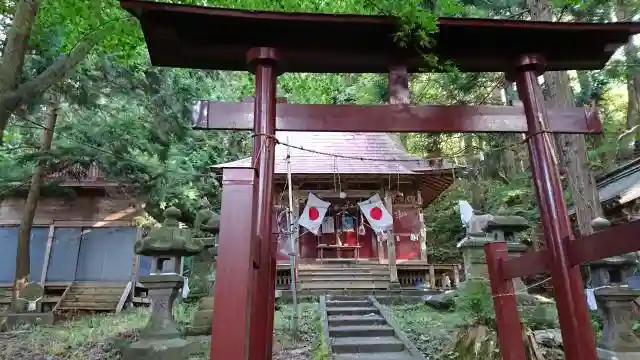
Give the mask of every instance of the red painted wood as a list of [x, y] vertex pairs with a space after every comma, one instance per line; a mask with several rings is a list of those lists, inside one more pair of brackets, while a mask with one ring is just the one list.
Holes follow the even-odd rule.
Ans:
[[249, 353], [249, 334], [251, 318], [251, 301], [253, 288], [249, 286], [238, 286], [238, 284], [252, 284], [254, 279], [254, 270], [252, 266], [253, 246], [255, 240], [252, 216], [250, 210], [253, 206], [253, 188], [256, 177], [256, 169], [241, 168], [225, 169], [223, 173], [221, 205], [224, 210], [221, 214], [221, 227], [219, 237], [219, 255], [216, 267], [216, 275], [215, 290], [217, 294], [226, 294], [215, 301], [213, 311], [212, 338], [210, 354], [210, 359], [248, 359]]
[[518, 311], [513, 280], [506, 279], [502, 271], [502, 264], [508, 260], [508, 251], [506, 243], [502, 242], [492, 242], [484, 245], [485, 254], [486, 258], [495, 310], [501, 356], [503, 360], [520, 360], [525, 359], [525, 348], [523, 337], [522, 327]]
[[[371, 105], [277, 104], [276, 129], [280, 131], [305, 131], [412, 132], [434, 132], [438, 133], [461, 132], [489, 132], [522, 133], [527, 131], [526, 117], [522, 108], [510, 106], [506, 107], [496, 106], [465, 106], [423, 105], [415, 106], [399, 104], [391, 105]], [[251, 103], [230, 103], [207, 101], [201, 101], [194, 122], [196, 129], [222, 130], [250, 130], [253, 126], [251, 114], [253, 107]], [[602, 126], [597, 110], [590, 108], [561, 108], [549, 110], [549, 129], [554, 132], [565, 133], [589, 133], [594, 134], [602, 132]]]
[[632, 222], [611, 227], [569, 243], [567, 251], [569, 256], [569, 261], [571, 265], [578, 265], [597, 260], [619, 255], [621, 255], [640, 250], [640, 241], [638, 241], [638, 234], [640, 234], [640, 221]]
[[255, 210], [254, 214], [256, 223], [257, 236], [260, 243], [258, 249], [257, 274], [253, 284], [254, 291], [252, 311], [256, 316], [252, 319], [250, 337], [250, 360], [264, 360], [271, 359], [271, 351], [273, 335], [273, 318], [275, 310], [275, 285], [276, 271], [274, 255], [278, 245], [272, 241], [273, 182], [275, 141], [273, 137], [275, 132], [276, 79], [277, 75], [275, 65], [278, 56], [273, 48], [253, 48], [247, 55], [249, 65], [255, 67], [255, 80], [256, 96], [253, 105], [254, 125], [253, 129], [254, 139], [252, 153], [252, 161], [259, 170], [260, 175], [254, 188]]
[[[415, 241], [411, 240], [409, 235], [401, 235], [396, 235], [396, 260], [420, 260], [420, 245], [419, 241]], [[397, 241], [399, 236], [399, 241]]]
[[591, 327], [583, 290], [584, 285], [578, 267], [570, 264], [565, 247], [569, 241], [574, 241], [557, 165], [554, 161], [554, 146], [550, 134], [544, 132], [548, 127], [547, 111], [542, 101], [543, 95], [537, 80], [538, 73], [532, 70], [542, 66], [537, 57], [523, 57], [523, 69], [528, 69], [517, 74], [516, 81], [518, 92], [526, 113], [529, 137], [528, 144], [529, 154], [540, 214], [544, 230], [546, 248], [548, 252], [551, 271], [566, 357], [567, 360], [597, 360], [593, 331]]
[[282, 71], [289, 72], [367, 73], [371, 72], [384, 73], [400, 61], [408, 66], [410, 72], [447, 71], [448, 67], [432, 66], [424, 61], [424, 54], [432, 55], [443, 62], [452, 62], [457, 69], [464, 72], [500, 72], [511, 66], [514, 59], [533, 49], [549, 57], [549, 70], [593, 70], [602, 68], [618, 46], [626, 43], [629, 37], [640, 31], [640, 25], [633, 23], [583, 23], [543, 22], [496, 19], [438, 18], [438, 31], [432, 34], [433, 40], [427, 48], [415, 42], [400, 46], [396, 39], [401, 21], [388, 16], [376, 16], [266, 12], [172, 4], [135, 0], [121, 0], [120, 5], [140, 20], [153, 65], [175, 67], [241, 71], [246, 69], [246, 54], [248, 49], [255, 46], [270, 46], [278, 48], [283, 55]]
[[504, 263], [504, 273], [505, 279], [511, 279], [535, 275], [549, 271], [549, 267], [548, 263], [549, 259], [549, 253], [545, 250], [540, 250], [538, 251], [526, 253], [518, 257], [510, 259], [510, 260]]
[[[640, 242], [636, 241], [637, 235], [640, 231], [640, 220], [611, 227], [588, 236], [577, 239], [573, 241], [566, 242], [566, 251], [569, 258], [569, 262], [572, 266], [576, 266], [597, 260], [633, 252], [640, 250]], [[527, 253], [519, 257], [511, 259], [504, 265], [504, 273], [507, 278], [513, 278], [531, 276], [549, 271], [549, 253], [545, 250], [539, 250], [539, 251]]]

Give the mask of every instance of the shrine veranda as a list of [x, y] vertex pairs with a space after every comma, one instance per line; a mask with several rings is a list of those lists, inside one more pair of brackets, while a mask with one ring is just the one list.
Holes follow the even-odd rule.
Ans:
[[[253, 123], [207, 122], [208, 129], [233, 129], [251, 127], [255, 135], [251, 167], [224, 169], [219, 257], [215, 292], [222, 295], [215, 300], [211, 359], [242, 359], [263, 360], [271, 358], [276, 260], [276, 247], [271, 238], [272, 229], [276, 130], [321, 131], [386, 132], [525, 132], [547, 250], [508, 260], [504, 242], [487, 244], [486, 250], [497, 321], [501, 354], [504, 360], [522, 360], [525, 351], [515, 299], [512, 278], [549, 270], [552, 276], [566, 356], [568, 360], [595, 360], [597, 356], [578, 267], [583, 262], [640, 249], [632, 235], [639, 222], [608, 229], [577, 243], [572, 233], [550, 136], [562, 111], [547, 109], [537, 79], [544, 71], [601, 69], [614, 51], [640, 30], [640, 23], [595, 24], [534, 22], [507, 20], [440, 18], [433, 48], [422, 48], [415, 43], [401, 49], [393, 39], [398, 23], [389, 17], [255, 12], [200, 7], [131, 0], [121, 0], [121, 5], [140, 20], [153, 65], [190, 68], [252, 71], [255, 75], [255, 100], [253, 104]], [[450, 61], [462, 72], [503, 72], [516, 83], [525, 116], [513, 120], [483, 116], [483, 107], [454, 107], [444, 111], [436, 107], [408, 106], [406, 73], [442, 70], [425, 68], [423, 58], [425, 53], [437, 56], [440, 61]], [[364, 106], [317, 106], [276, 104], [276, 78], [282, 72], [349, 73], [390, 73], [391, 105], [386, 105], [389, 116], [374, 123], [367, 116], [372, 108]], [[560, 129], [566, 133], [598, 133], [602, 129], [599, 121], [587, 121], [592, 111], [574, 112], [570, 128]], [[301, 107], [296, 118], [280, 116], [279, 107]], [[394, 266], [395, 254], [390, 253], [390, 267]], [[304, 116], [316, 114], [315, 122]]]

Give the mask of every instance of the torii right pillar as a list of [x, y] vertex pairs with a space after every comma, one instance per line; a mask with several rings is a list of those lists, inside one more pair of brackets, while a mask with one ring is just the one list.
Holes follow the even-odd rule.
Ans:
[[595, 343], [595, 337], [592, 329], [584, 295], [584, 286], [578, 266], [571, 266], [566, 249], [569, 242], [575, 240], [570, 224], [557, 164], [557, 158], [551, 135], [548, 130], [548, 117], [541, 88], [537, 79], [545, 71], [545, 59], [533, 54], [520, 58], [513, 73], [509, 74], [510, 80], [515, 80], [519, 97], [523, 104], [528, 125], [527, 140], [529, 154], [542, 225], [544, 230], [545, 242], [549, 257], [549, 263], [561, 327], [566, 360], [597, 360]]

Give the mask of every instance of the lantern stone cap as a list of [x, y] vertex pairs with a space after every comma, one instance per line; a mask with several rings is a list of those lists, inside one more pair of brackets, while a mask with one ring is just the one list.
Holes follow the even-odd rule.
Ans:
[[[457, 243], [457, 248], [483, 248], [486, 243], [496, 242], [492, 239], [485, 237], [466, 237]], [[523, 252], [527, 250], [528, 246], [524, 244], [517, 242], [506, 242], [508, 251], [511, 252]]]
[[170, 207], [164, 211], [165, 220], [162, 225], [151, 230], [147, 236], [137, 241], [134, 246], [135, 253], [146, 256], [161, 257], [173, 257], [190, 256], [198, 253], [203, 250], [203, 245], [201, 241], [192, 238], [191, 230], [180, 228], [178, 219], [181, 215], [180, 210], [174, 207]]
[[627, 265], [632, 265], [636, 264], [638, 259], [635, 254], [631, 253], [627, 254], [621, 255], [593, 261], [588, 263], [590, 265], [616, 266]]
[[179, 283], [184, 281], [184, 277], [181, 275], [173, 273], [171, 274], [153, 274], [139, 277], [139, 281], [146, 286], [150, 284], [169, 283]]
[[606, 219], [601, 217], [596, 217], [598, 218], [593, 219], [590, 224], [594, 230], [598, 231], [608, 227], [612, 224], [611, 223], [610, 221]]
[[513, 232], [520, 232], [526, 230], [530, 227], [529, 222], [525, 218], [520, 216], [511, 215], [509, 216], [494, 216], [488, 220], [483, 230], [489, 232], [496, 230], [508, 231]]
[[609, 297], [613, 298], [618, 297], [622, 298], [621, 300], [628, 298], [632, 300], [640, 296], [640, 289], [632, 289], [625, 285], [621, 286], [606, 286], [598, 288], [594, 290], [594, 295], [602, 297]]

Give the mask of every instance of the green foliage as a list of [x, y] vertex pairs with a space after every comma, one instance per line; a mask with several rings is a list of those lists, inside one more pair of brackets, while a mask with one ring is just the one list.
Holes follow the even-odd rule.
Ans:
[[488, 281], [478, 280], [466, 280], [459, 290], [458, 296], [454, 299], [456, 311], [461, 312], [468, 323], [475, 324], [482, 324], [495, 329], [495, 317], [493, 301]]
[[457, 312], [443, 312], [437, 311], [424, 304], [406, 304], [390, 306], [389, 308], [396, 321], [400, 327], [407, 335], [409, 339], [424, 356], [429, 359], [436, 359], [445, 360], [459, 327], [465, 324], [464, 314]]

